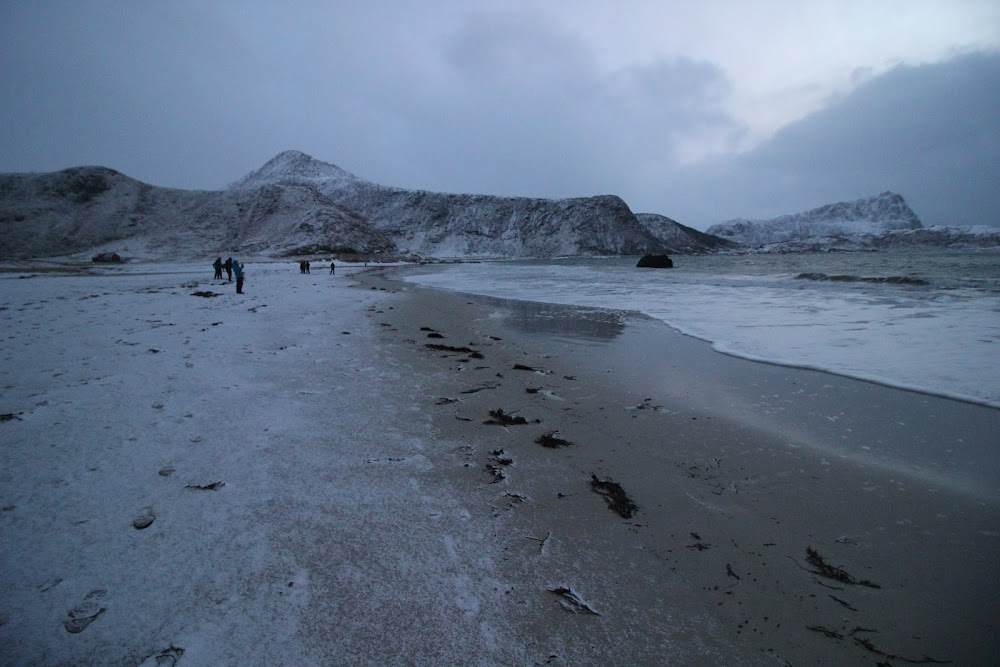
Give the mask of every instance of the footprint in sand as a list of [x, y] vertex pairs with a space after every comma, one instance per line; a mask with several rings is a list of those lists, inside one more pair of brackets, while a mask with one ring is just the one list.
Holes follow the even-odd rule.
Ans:
[[95, 589], [88, 593], [80, 604], [76, 607], [68, 612], [68, 619], [64, 622], [64, 626], [67, 632], [75, 634], [81, 632], [93, 622], [102, 613], [107, 610], [99, 604], [106, 594], [106, 591], [102, 589]]
[[146, 658], [138, 667], [174, 667], [185, 651], [181, 648], [171, 646], [163, 651], [152, 655]]
[[146, 508], [135, 517], [132, 522], [133, 527], [138, 530], [142, 530], [150, 526], [155, 520], [155, 515], [152, 506]]

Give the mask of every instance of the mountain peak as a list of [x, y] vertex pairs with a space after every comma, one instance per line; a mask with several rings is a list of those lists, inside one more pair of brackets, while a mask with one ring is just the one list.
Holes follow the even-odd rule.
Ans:
[[266, 185], [283, 184], [300, 184], [333, 181], [358, 181], [358, 177], [334, 165], [320, 161], [305, 153], [297, 150], [286, 150], [273, 157], [260, 168], [252, 172], [230, 185], [230, 189], [251, 189]]
[[735, 219], [709, 227], [706, 232], [744, 244], [760, 246], [781, 243], [798, 242], [817, 242], [825, 239], [863, 235], [877, 235], [899, 230], [917, 230], [923, 227], [919, 218], [907, 204], [901, 195], [888, 191], [853, 201], [834, 203], [805, 211], [762, 220]]

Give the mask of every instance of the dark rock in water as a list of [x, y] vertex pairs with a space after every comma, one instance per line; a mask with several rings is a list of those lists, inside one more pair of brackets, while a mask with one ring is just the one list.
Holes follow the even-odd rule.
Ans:
[[673, 263], [669, 256], [665, 255], [644, 255], [638, 262], [636, 266], [639, 268], [673, 268]]

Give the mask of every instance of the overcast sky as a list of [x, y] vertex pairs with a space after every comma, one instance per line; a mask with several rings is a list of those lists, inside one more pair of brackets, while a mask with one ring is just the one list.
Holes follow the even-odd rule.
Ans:
[[157, 186], [221, 189], [285, 149], [296, 149], [382, 184], [446, 191], [553, 197], [617, 193], [637, 212], [657, 212], [699, 228], [732, 217], [766, 217], [891, 190], [904, 195], [926, 224], [1000, 224], [1000, 3], [995, 0], [678, 0], [426, 0], [85, 2], [0, 1], [0, 172], [51, 171], [77, 165], [105, 165]]

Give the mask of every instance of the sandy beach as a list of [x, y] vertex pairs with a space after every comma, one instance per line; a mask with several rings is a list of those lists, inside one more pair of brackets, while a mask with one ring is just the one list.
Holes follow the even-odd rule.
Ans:
[[540, 305], [428, 290], [398, 281], [403, 268], [300, 275], [294, 263], [249, 264], [245, 296], [201, 266], [152, 265], [96, 275], [0, 274], [3, 466], [0, 475], [0, 664], [338, 664], [497, 665], [656, 664], [991, 664], [1000, 660], [996, 629], [1000, 613], [1000, 469], [994, 454], [1000, 411], [820, 373], [738, 360], [652, 321], [617, 312]]

